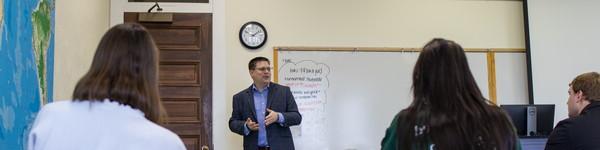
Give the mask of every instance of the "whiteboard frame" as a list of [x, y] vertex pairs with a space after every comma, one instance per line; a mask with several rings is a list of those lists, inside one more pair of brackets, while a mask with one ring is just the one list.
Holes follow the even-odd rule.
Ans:
[[[281, 46], [279, 47], [273, 47], [273, 52], [274, 78], [274, 82], [278, 83], [279, 62], [278, 57], [278, 51], [323, 51], [346, 52], [420, 52], [423, 50], [420, 48], [412, 48], [390, 47], [307, 47], [289, 47]], [[488, 96], [491, 102], [497, 104], [496, 72], [495, 55], [497, 53], [526, 53], [526, 48], [464, 48], [466, 53], [487, 53], [488, 86], [489, 90]]]

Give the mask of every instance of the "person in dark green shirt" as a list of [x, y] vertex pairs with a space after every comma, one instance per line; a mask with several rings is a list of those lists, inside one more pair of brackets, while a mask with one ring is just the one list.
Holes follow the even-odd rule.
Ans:
[[390, 125], [391, 126], [387, 128], [386, 131], [385, 135], [381, 143], [381, 150], [397, 150], [397, 141], [396, 131], [397, 123], [398, 123], [396, 118], [399, 116], [397, 114], [392, 121]]
[[[398, 124], [398, 120], [397, 119], [398, 115], [396, 115], [392, 121], [390, 125], [386, 130], [385, 135], [381, 142], [381, 150], [395, 150], [399, 149], [397, 147], [398, 139], [396, 133]], [[521, 150], [522, 148], [519, 139], [517, 138], [516, 150]]]
[[509, 118], [502, 109], [483, 97], [469, 68], [465, 52], [462, 47], [453, 41], [437, 38], [426, 44], [420, 54], [414, 68], [412, 82], [413, 101], [410, 106], [397, 114], [394, 118], [381, 143], [381, 150], [456, 150], [517, 150], [521, 149], [514, 127]]

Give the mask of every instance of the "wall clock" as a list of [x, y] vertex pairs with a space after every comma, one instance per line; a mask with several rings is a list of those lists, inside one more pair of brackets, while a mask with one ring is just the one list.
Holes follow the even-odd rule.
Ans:
[[264, 26], [261, 24], [255, 21], [250, 21], [241, 26], [239, 33], [239, 37], [240, 41], [244, 47], [251, 49], [257, 49], [263, 46], [265, 43], [267, 39], [267, 32]]

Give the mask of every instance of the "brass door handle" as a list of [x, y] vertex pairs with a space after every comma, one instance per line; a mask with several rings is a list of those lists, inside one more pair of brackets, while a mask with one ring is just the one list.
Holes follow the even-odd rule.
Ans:
[[201, 150], [209, 150], [209, 147], [205, 145], [204, 144], [201, 148]]

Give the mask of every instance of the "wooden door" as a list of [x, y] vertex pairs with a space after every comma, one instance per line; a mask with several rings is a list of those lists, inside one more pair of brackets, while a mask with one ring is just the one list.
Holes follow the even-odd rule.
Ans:
[[169, 117], [168, 123], [162, 125], [180, 136], [185, 144], [188, 150], [212, 149], [212, 49], [212, 14], [200, 13], [173, 13], [171, 22], [146, 22], [138, 17], [141, 14], [130, 12], [126, 12], [124, 16], [124, 22], [136, 22], [145, 26], [150, 32], [160, 50], [160, 66], [159, 70], [160, 90], [160, 95]]

